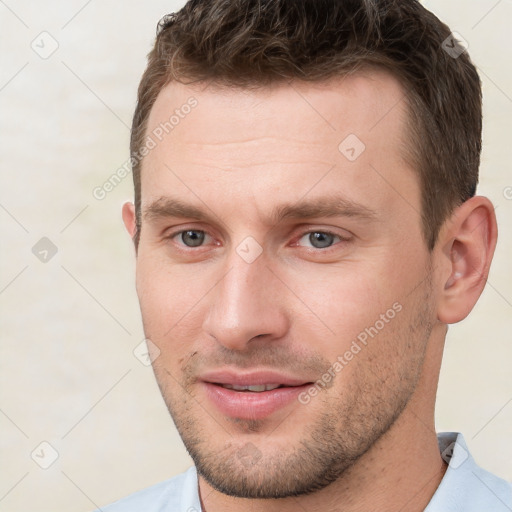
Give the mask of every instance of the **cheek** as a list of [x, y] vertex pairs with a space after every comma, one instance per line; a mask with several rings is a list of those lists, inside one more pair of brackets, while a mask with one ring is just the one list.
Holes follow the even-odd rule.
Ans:
[[181, 337], [185, 331], [189, 331], [185, 338], [189, 339], [194, 333], [190, 330], [197, 331], [202, 324], [198, 316], [202, 314], [201, 301], [207, 294], [211, 286], [207, 274], [201, 271], [193, 272], [176, 265], [171, 265], [165, 259], [156, 257], [148, 257], [141, 253], [138, 258], [136, 276], [136, 285], [146, 336], [156, 342], [163, 341], [168, 345], [170, 339], [176, 338], [179, 332]]
[[[425, 262], [416, 257], [400, 259], [401, 263], [397, 266], [398, 256], [388, 254], [369, 262], [348, 262], [338, 267], [311, 267], [308, 271], [296, 272], [294, 276], [289, 273], [287, 279], [294, 284], [294, 291], [304, 304], [301, 315], [296, 313], [291, 322], [297, 326], [297, 332], [308, 331], [308, 338], [316, 334], [316, 349], [332, 360], [350, 350], [352, 342], [357, 341], [361, 347], [370, 347], [370, 342], [383, 339], [389, 340], [386, 344], [399, 344], [398, 338], [403, 339], [397, 332], [408, 328], [418, 307], [416, 295], [421, 289], [419, 285], [425, 278]], [[372, 351], [386, 350], [385, 346], [375, 346]]]
[[[334, 269], [319, 268], [317, 271], [299, 272], [294, 276], [289, 276], [288, 281], [294, 284], [293, 290], [303, 304], [303, 310], [311, 312], [311, 322], [315, 318], [319, 325], [323, 324], [330, 334], [343, 338], [357, 334], [358, 330], [376, 321], [381, 313], [385, 313], [393, 304], [393, 293], [389, 293], [389, 286], [368, 270], [354, 264], [351, 269], [349, 265]], [[296, 317], [294, 321], [300, 321], [300, 317]]]

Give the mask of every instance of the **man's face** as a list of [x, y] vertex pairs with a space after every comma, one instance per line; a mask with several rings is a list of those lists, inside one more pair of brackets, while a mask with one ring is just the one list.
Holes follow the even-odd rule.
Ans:
[[[137, 262], [137, 285], [146, 336], [161, 350], [153, 365], [164, 399], [201, 476], [223, 493], [248, 497], [281, 497], [311, 492], [335, 480], [383, 436], [407, 405], [416, 388], [435, 317], [429, 255], [422, 235], [418, 178], [402, 156], [403, 144], [407, 144], [403, 92], [397, 82], [385, 73], [369, 72], [326, 83], [285, 85], [252, 91], [170, 84], [161, 92], [151, 112], [147, 133], [158, 142], [144, 160], [142, 174], [142, 225]], [[177, 115], [167, 133], [162, 137], [162, 126], [173, 115]], [[194, 108], [182, 107], [194, 97]]]

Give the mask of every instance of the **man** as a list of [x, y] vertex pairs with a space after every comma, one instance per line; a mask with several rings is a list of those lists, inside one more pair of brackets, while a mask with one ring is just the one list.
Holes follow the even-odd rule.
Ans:
[[137, 252], [137, 290], [155, 374], [165, 401], [195, 466], [188, 472], [109, 506], [104, 511], [357, 511], [512, 511], [512, 486], [475, 465], [461, 434], [435, 434], [434, 422], [435, 397], [447, 325], [466, 318], [484, 288], [498, 234], [491, 201], [475, 195], [481, 145], [481, 97], [479, 77], [467, 54], [445, 25], [414, 0], [191, 0], [180, 12], [163, 19], [139, 89], [131, 142], [136, 201], [123, 206], [123, 218]]

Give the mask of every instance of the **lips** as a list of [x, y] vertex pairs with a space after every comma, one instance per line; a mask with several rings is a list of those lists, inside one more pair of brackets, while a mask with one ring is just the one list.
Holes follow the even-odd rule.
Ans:
[[297, 396], [313, 383], [271, 371], [264, 371], [245, 373], [240, 373], [232, 371], [222, 371], [220, 372], [210, 372], [201, 376], [201, 383], [207, 398], [221, 414], [233, 418], [253, 420], [266, 418], [279, 410], [291, 405], [294, 401], [299, 406]]

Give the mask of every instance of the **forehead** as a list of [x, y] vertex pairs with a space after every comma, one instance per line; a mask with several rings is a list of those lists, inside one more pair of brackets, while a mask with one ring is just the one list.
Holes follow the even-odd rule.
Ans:
[[[207, 186], [214, 186], [217, 195], [225, 194], [263, 198], [269, 188], [280, 191], [292, 201], [300, 198], [308, 184], [322, 178], [321, 186], [315, 186], [315, 191], [331, 192], [330, 187], [336, 187], [350, 199], [369, 205], [378, 201], [390, 204], [408, 197], [407, 202], [419, 205], [418, 179], [401, 154], [407, 145], [407, 106], [405, 93], [398, 81], [387, 72], [378, 70], [367, 70], [317, 83], [291, 82], [253, 89], [230, 88], [204, 84], [186, 85], [172, 82], [161, 91], [150, 114], [146, 135], [158, 139], [155, 147], [142, 162], [142, 205], [149, 203], [169, 191], [185, 195], [194, 200], [190, 188], [203, 187], [200, 194], [208, 194], [210, 203], [214, 201]], [[336, 172], [323, 179], [324, 175], [335, 166]], [[270, 207], [270, 195], [265, 200]]]
[[[322, 82], [310, 82], [292, 81], [285, 83], [277, 83], [270, 86], [247, 89], [204, 83], [189, 85], [173, 82], [162, 89], [150, 113], [147, 133], [164, 126], [163, 138], [173, 138], [175, 143], [193, 143], [197, 140], [204, 144], [234, 143], [245, 141], [250, 138], [273, 137], [280, 140], [287, 134], [305, 142], [315, 143], [337, 141], [342, 134], [357, 133], [362, 138], [402, 135], [406, 116], [405, 94], [399, 82], [390, 74], [382, 70], [368, 68], [355, 74], [338, 77]], [[187, 116], [194, 120], [194, 130], [178, 129]], [[192, 110], [187, 106], [192, 100], [198, 104]], [[165, 129], [174, 113], [169, 134]], [[180, 135], [179, 139], [171, 135]]]

